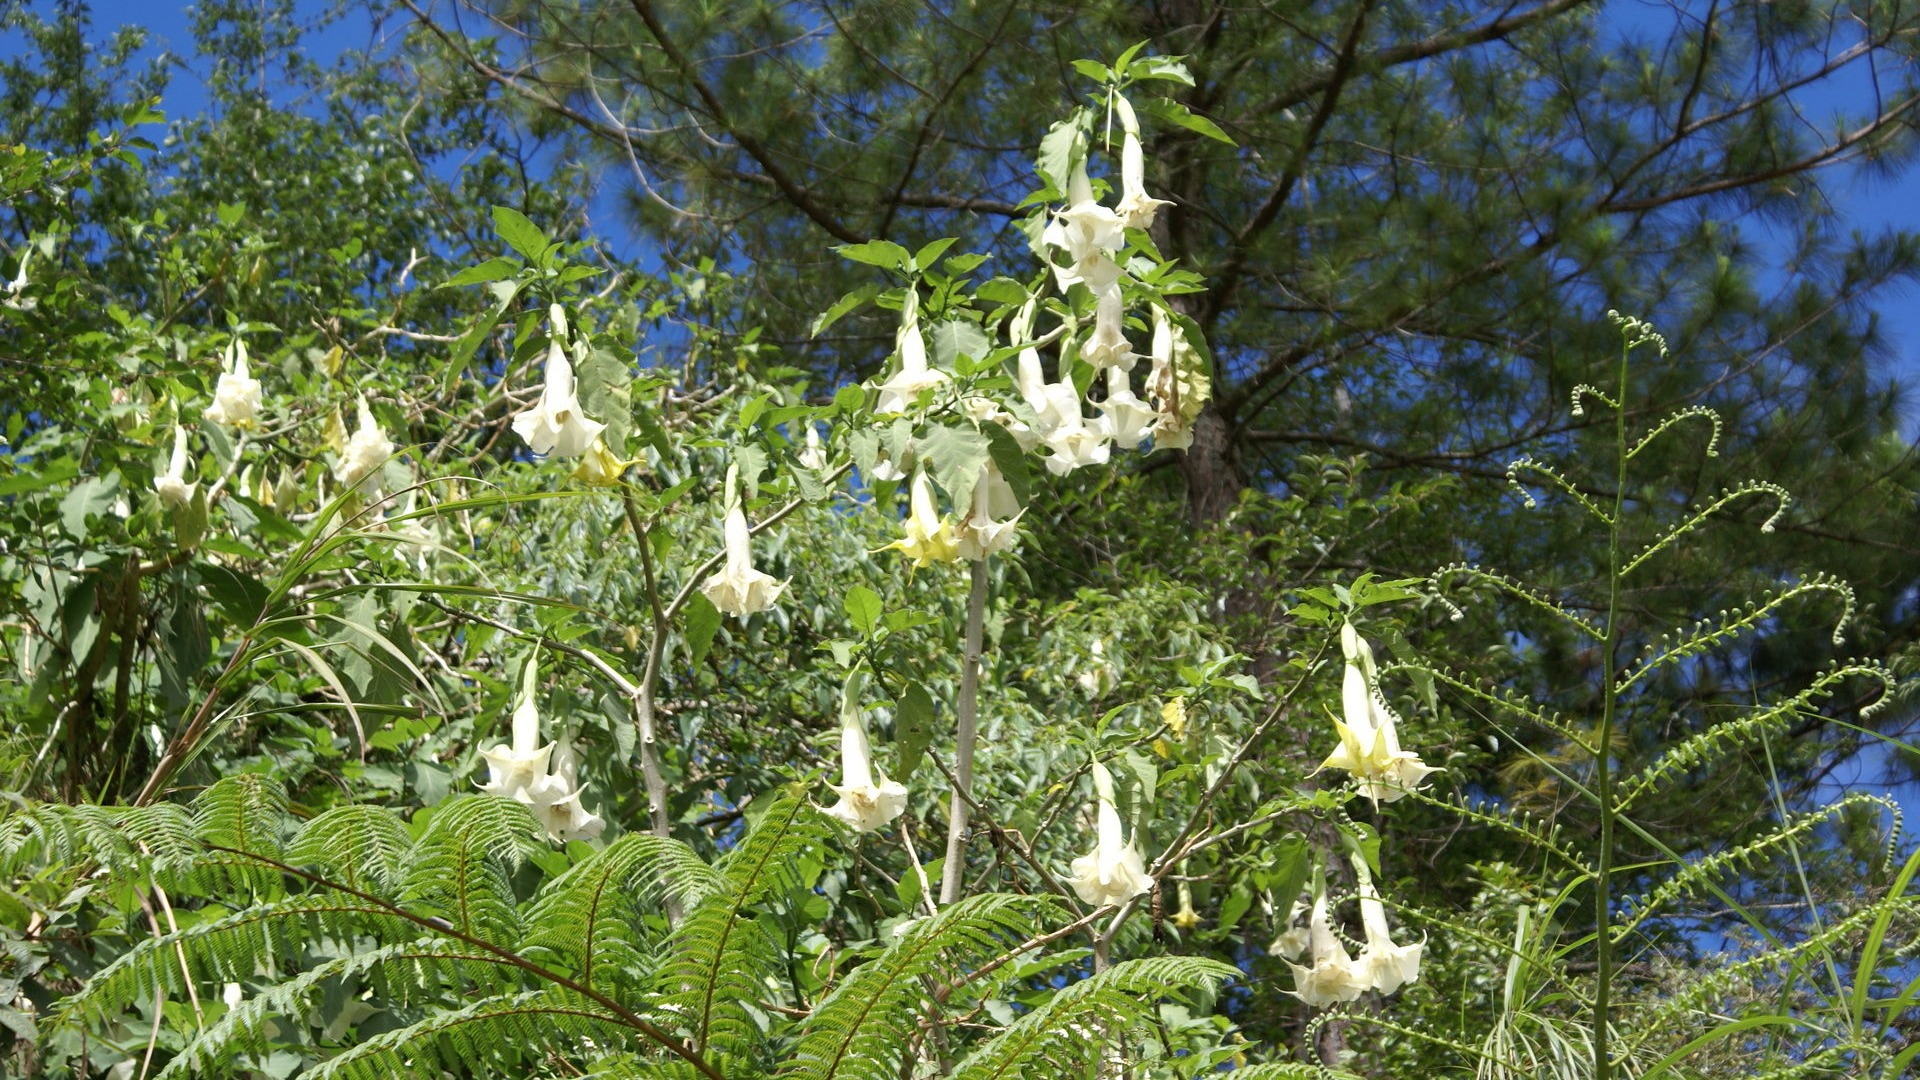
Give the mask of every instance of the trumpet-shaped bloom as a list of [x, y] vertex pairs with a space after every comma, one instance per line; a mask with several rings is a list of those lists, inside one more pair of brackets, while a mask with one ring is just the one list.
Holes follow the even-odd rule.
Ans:
[[1101, 422], [1104, 433], [1121, 449], [1134, 449], [1143, 441], [1158, 418], [1158, 412], [1137, 397], [1131, 389], [1128, 372], [1123, 367], [1112, 367], [1107, 370], [1108, 389], [1107, 396], [1101, 404], [1102, 415]]
[[1315, 894], [1308, 928], [1312, 965], [1306, 966], [1288, 961], [1296, 980], [1295, 994], [1309, 1006], [1322, 1007], [1355, 1000], [1372, 985], [1369, 979], [1361, 972], [1332, 928], [1328, 901], [1323, 877], [1315, 882]]
[[1365, 859], [1356, 854], [1352, 858], [1358, 880], [1359, 901], [1366, 943], [1355, 964], [1374, 988], [1385, 994], [1393, 994], [1403, 985], [1417, 981], [1425, 940], [1401, 946], [1392, 941], [1384, 907], [1375, 888]]
[[605, 822], [582, 807], [579, 799], [584, 789], [577, 781], [575, 758], [569, 749], [555, 755], [555, 743], [539, 744], [539, 717], [532, 699], [532, 676], [530, 671], [528, 685], [512, 717], [512, 737], [510, 745], [492, 747], [481, 752], [489, 768], [489, 780], [480, 787], [485, 794], [511, 798], [529, 807], [549, 837], [554, 840], [589, 839], [600, 834]]
[[1194, 908], [1190, 883], [1182, 879], [1178, 887], [1179, 908], [1169, 920], [1179, 929], [1185, 931], [1197, 928], [1201, 922], [1201, 917]]
[[1342, 689], [1343, 719], [1334, 722], [1341, 742], [1319, 768], [1340, 768], [1351, 774], [1366, 797], [1376, 802], [1397, 800], [1410, 790], [1416, 790], [1428, 775], [1441, 770], [1426, 766], [1416, 753], [1402, 750], [1397, 738], [1397, 717], [1380, 694], [1371, 648], [1349, 622], [1342, 627], [1342, 641], [1346, 662]]
[[930, 479], [924, 469], [915, 473], [911, 490], [909, 514], [903, 525], [904, 536], [880, 550], [897, 549], [911, 559], [917, 568], [939, 562], [952, 562], [960, 557], [957, 535], [952, 520], [938, 512]]
[[900, 815], [905, 809], [908, 792], [903, 784], [888, 779], [874, 765], [863, 713], [858, 704], [858, 695], [865, 681], [857, 673], [848, 680], [841, 707], [842, 785], [831, 785], [840, 799], [825, 811], [858, 832], [869, 832], [879, 828]]
[[1153, 889], [1154, 879], [1146, 874], [1142, 858], [1133, 844], [1123, 842], [1123, 826], [1115, 807], [1111, 776], [1102, 764], [1095, 762], [1092, 768], [1096, 792], [1096, 845], [1093, 851], [1072, 861], [1072, 886], [1083, 902], [1097, 906], [1118, 906]]
[[[956, 532], [957, 551], [961, 557], [972, 560], [982, 559], [1010, 548], [1017, 537], [1016, 523], [1023, 511], [1019, 506], [1012, 490], [995, 466], [989, 462], [976, 482], [970, 512]], [[1011, 515], [1002, 520], [995, 520], [999, 515]]]
[[1053, 453], [1044, 460], [1048, 470], [1055, 475], [1063, 476], [1080, 467], [1105, 463], [1110, 459], [1111, 447], [1106, 433], [1100, 425], [1087, 423], [1079, 419], [1076, 407], [1074, 423], [1060, 425], [1042, 441]]
[[1281, 932], [1268, 947], [1268, 951], [1290, 961], [1296, 961], [1306, 954], [1311, 944], [1308, 928], [1299, 924], [1301, 917], [1307, 914], [1311, 905], [1311, 896], [1304, 892], [1292, 903], [1287, 919], [1287, 929]]
[[512, 717], [512, 736], [510, 744], [498, 745], [481, 752], [489, 767], [489, 779], [480, 789], [487, 794], [513, 798], [532, 804], [534, 789], [546, 779], [555, 746], [551, 743], [539, 745], [539, 715], [533, 702], [529, 696], [517, 706]]
[[183, 427], [176, 425], [174, 443], [169, 466], [166, 472], [155, 478], [154, 486], [162, 502], [171, 507], [184, 506], [192, 501], [198, 483], [186, 483], [184, 477], [187, 460], [187, 433]]
[[817, 427], [809, 421], [805, 427], [803, 447], [796, 456], [797, 461], [804, 467], [817, 471], [826, 470], [828, 463], [825, 448]]
[[903, 413], [915, 404], [921, 393], [949, 381], [947, 374], [929, 366], [924, 338], [919, 329], [916, 304], [909, 300], [908, 315], [899, 331], [898, 350], [901, 361], [900, 370], [878, 386], [879, 398], [875, 411], [880, 414]]
[[220, 376], [215, 387], [213, 404], [204, 410], [203, 417], [216, 424], [244, 429], [257, 428], [257, 416], [262, 404], [261, 383], [250, 376], [248, 353], [244, 343], [236, 341], [229, 346], [227, 367]]
[[1144, 155], [1140, 140], [1133, 132], [1124, 134], [1121, 159], [1122, 196], [1115, 211], [1127, 228], [1147, 229], [1151, 227], [1159, 209], [1170, 204], [1167, 200], [1152, 198], [1144, 191]]
[[752, 567], [750, 532], [743, 510], [736, 499], [731, 499], [724, 525], [726, 560], [722, 569], [708, 578], [702, 585], [702, 593], [721, 611], [738, 616], [742, 616], [767, 609], [775, 603], [788, 584]]
[[1176, 449], [1190, 447], [1193, 440], [1192, 419], [1200, 403], [1184, 400], [1185, 395], [1203, 388], [1182, 380], [1177, 369], [1175, 334], [1171, 320], [1162, 309], [1156, 306], [1153, 310], [1153, 332], [1150, 348], [1151, 367], [1146, 387], [1159, 414], [1151, 433], [1156, 449]]
[[1118, 366], [1131, 368], [1136, 358], [1124, 333], [1125, 307], [1122, 291], [1116, 284], [1098, 292], [1094, 333], [1081, 347], [1079, 355], [1095, 368]]
[[345, 445], [335, 469], [336, 475], [341, 483], [349, 487], [358, 486], [370, 491], [381, 487], [380, 472], [385, 463], [395, 452], [394, 444], [385, 436], [363, 395], [358, 402], [358, 426]]
[[512, 426], [535, 454], [571, 457], [586, 453], [600, 436], [606, 425], [588, 417], [582, 412], [577, 397], [577, 384], [573, 368], [557, 335], [550, 340], [545, 370], [545, 382], [540, 399], [534, 405], [515, 416]]
[[617, 485], [628, 463], [622, 461], [613, 454], [603, 438], [597, 437], [569, 476], [585, 485], [603, 487]]

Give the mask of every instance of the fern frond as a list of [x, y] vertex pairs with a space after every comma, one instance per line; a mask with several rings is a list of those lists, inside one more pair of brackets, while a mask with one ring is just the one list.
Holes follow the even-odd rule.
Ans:
[[528, 809], [512, 799], [462, 795], [441, 803], [425, 832], [414, 845], [403, 868], [399, 902], [414, 913], [444, 918], [457, 930], [496, 944], [511, 946], [519, 942], [521, 926], [510, 875], [519, 866], [539, 828]]
[[[196, 796], [191, 805], [194, 835], [202, 844], [278, 858], [283, 850], [283, 833], [288, 821], [286, 792], [277, 780], [265, 775], [248, 773], [224, 777]], [[213, 892], [273, 898], [283, 894], [280, 874], [262, 865], [241, 860], [192, 858], [176, 868], [178, 886]]]
[[194, 1037], [155, 1079], [212, 1075], [224, 1068], [236, 1053], [249, 1049], [262, 1057], [270, 1050], [263, 1038], [267, 1023], [277, 1017], [298, 1019], [304, 1016], [310, 1000], [329, 980], [373, 976], [389, 1003], [402, 1004], [421, 997], [457, 1000], [478, 990], [493, 996], [501, 991], [499, 975], [518, 972], [499, 959], [459, 942], [430, 938], [396, 943], [335, 958], [243, 1000]]
[[1671, 745], [1657, 760], [1630, 778], [1623, 778], [1618, 806], [1622, 811], [1676, 775], [1687, 773], [1725, 754], [1752, 748], [1764, 737], [1778, 733], [1809, 711], [1815, 701], [1831, 696], [1837, 684], [1850, 677], [1860, 676], [1876, 678], [1891, 686], [1891, 675], [1875, 664], [1854, 664], [1823, 671], [1812, 683], [1789, 698], [1725, 721]]
[[766, 920], [752, 909], [771, 897], [797, 889], [808, 853], [825, 843], [830, 821], [810, 803], [798, 785], [790, 785], [720, 864], [720, 888], [689, 913], [668, 943], [672, 958], [661, 984], [661, 1008], [673, 1014], [696, 1051], [704, 1053], [714, 1046], [735, 1053], [756, 1033], [746, 1006], [764, 993], [764, 979], [774, 968], [778, 951]]
[[440, 1080], [444, 1076], [530, 1076], [533, 1064], [550, 1053], [576, 1062], [605, 1047], [622, 1047], [631, 1031], [620, 1019], [587, 999], [552, 987], [477, 1000], [457, 1010], [439, 1012], [405, 1026], [375, 1035], [302, 1075], [310, 1080], [397, 1080], [401, 1077]]
[[298, 962], [307, 943], [318, 938], [351, 941], [363, 935], [379, 939], [413, 935], [418, 929], [376, 905], [350, 897], [325, 895], [295, 897], [264, 903], [140, 942], [59, 1003], [58, 1024], [109, 1023], [130, 1007], [151, 1002], [156, 995], [185, 996], [189, 976], [197, 986], [249, 979], [258, 971], [276, 971], [282, 961]]
[[1087, 1075], [1110, 1050], [1114, 1041], [1151, 1018], [1160, 997], [1187, 988], [1211, 988], [1242, 973], [1230, 965], [1201, 957], [1165, 956], [1124, 962], [1064, 988], [967, 1057], [954, 1072], [954, 1080], [1013, 1080], [1025, 1077]]
[[1037, 920], [1058, 910], [1050, 903], [1030, 896], [987, 894], [963, 899], [930, 918], [909, 924], [900, 938], [875, 959], [855, 969], [805, 1020], [790, 1062], [782, 1075], [810, 1080], [889, 1080], [899, 1073], [899, 1062], [909, 1045], [900, 1033], [911, 1029], [926, 993], [926, 981], [936, 976], [950, 980], [1005, 953], [1036, 932]]
[[[1851, 586], [1837, 579], [1817, 574], [1791, 587], [1748, 603], [1738, 609], [1721, 611], [1716, 619], [1702, 619], [1695, 622], [1684, 637], [1675, 642], [1672, 634], [1664, 634], [1647, 648], [1634, 664], [1628, 665], [1616, 684], [1616, 693], [1623, 694], [1649, 673], [1698, 655], [1734, 639], [1743, 632], [1756, 631], [1790, 601], [1809, 595], [1829, 594], [1840, 598], [1843, 610], [1833, 626], [1832, 641], [1837, 645], [1844, 641], [1843, 630], [1852, 619], [1858, 601]], [[1893, 681], [1889, 676], [1884, 681], [1891, 686]]]
[[326, 811], [305, 824], [286, 848], [286, 862], [313, 868], [330, 878], [358, 890], [384, 894], [400, 886], [402, 869], [413, 847], [413, 840], [397, 813], [382, 807], [359, 804], [345, 804]]
[[720, 887], [720, 876], [683, 843], [649, 834], [629, 833], [574, 867], [543, 889], [529, 912], [528, 923], [533, 929], [522, 951], [549, 967], [565, 971], [587, 986], [618, 995], [646, 968], [638, 940], [642, 918], [648, 910], [658, 911], [669, 897], [689, 908]]

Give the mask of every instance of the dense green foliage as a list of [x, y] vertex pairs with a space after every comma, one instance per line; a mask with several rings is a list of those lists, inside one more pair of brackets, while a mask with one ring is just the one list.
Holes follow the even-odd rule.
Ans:
[[[911, 1076], [1899, 1076], [1912, 1067], [1920, 900], [1896, 803], [1823, 785], [1825, 770], [1883, 730], [1895, 768], [1914, 768], [1897, 670], [1913, 656], [1916, 474], [1872, 365], [1870, 298], [1916, 269], [1912, 237], [1866, 238], [1849, 250], [1799, 189], [1828, 158], [1904, 159], [1911, 85], [1819, 146], [1787, 116], [1792, 66], [1852, 60], [1823, 29], [1858, 27], [1863, 57], [1911, 49], [1901, 9], [1714, 7], [1655, 48], [1611, 39], [1577, 3], [1490, 14], [1375, 4], [1306, 10], [961, 5], [919, 23], [893, 6], [632, 4], [469, 9], [393, 13], [391, 45], [326, 67], [306, 59], [291, 5], [196, 8], [209, 110], [162, 126], [131, 36], [97, 49], [82, 9], [5, 11], [32, 46], [5, 71], [5, 298], [0, 300], [0, 774], [0, 1063], [23, 1076]], [[1122, 93], [1140, 109], [1149, 187], [1175, 204], [1114, 241], [1136, 348], [1171, 326], [1182, 389], [1212, 385], [1189, 450], [1156, 448], [1059, 474], [1013, 435], [1042, 421], [1016, 374], [1024, 343], [1086, 395], [1098, 301], [1040, 236], [1080, 160], [1118, 197]], [[1374, 886], [1419, 976], [1323, 1007], [1283, 947], [1321, 896], [1346, 947], [1375, 957]], [[1415, 790], [1345, 785], [1332, 716], [1357, 724], [1350, 624], [1383, 653], [1364, 690], [1436, 774]], [[969, 494], [999, 474], [1020, 503], [1016, 547], [955, 566], [908, 506], [917, 462], [965, 529]], [[523, 423], [552, 393], [559, 349], [606, 452], [532, 457]], [[851, 833], [830, 784], [858, 787], [840, 730], [871, 725], [877, 780], [904, 784], [899, 818]], [[1752, 211], [1805, 231], [1800, 274], [1767, 303], [1731, 219]], [[630, 176], [640, 264], [587, 227], [595, 145]], [[506, 780], [529, 706], [587, 829]], [[1153, 887], [1089, 899], [1080, 865], [1111, 815]], [[709, 584], [734, 568], [723, 521], [737, 506], [772, 605], [744, 614]], [[944, 382], [890, 409], [883, 386], [911, 332]], [[242, 354], [262, 388], [254, 423], [220, 420], [229, 401]]]

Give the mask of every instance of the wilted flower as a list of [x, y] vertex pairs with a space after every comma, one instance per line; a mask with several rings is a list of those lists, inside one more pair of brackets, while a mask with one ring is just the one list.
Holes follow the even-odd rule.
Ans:
[[901, 366], [899, 371], [877, 387], [880, 396], [875, 408], [878, 414], [902, 413], [912, 406], [923, 392], [948, 381], [946, 373], [929, 367], [925, 342], [919, 328], [917, 294], [909, 291], [902, 324], [897, 337]]
[[722, 569], [708, 578], [702, 585], [702, 593], [721, 611], [738, 616], [742, 616], [767, 609], [775, 603], [787, 583], [753, 568], [751, 556], [751, 533], [740, 502], [736, 467], [730, 467], [727, 478], [727, 509], [724, 528], [726, 562]]
[[174, 443], [169, 466], [166, 472], [155, 478], [155, 489], [163, 503], [171, 507], [179, 507], [191, 502], [198, 484], [185, 482], [184, 477], [187, 460], [188, 435], [183, 426], [176, 425]]
[[1342, 695], [1344, 719], [1335, 721], [1341, 744], [1319, 767], [1347, 770], [1359, 784], [1362, 794], [1374, 801], [1393, 801], [1418, 788], [1427, 775], [1442, 770], [1425, 766], [1417, 754], [1401, 749], [1397, 737], [1397, 718], [1380, 693], [1371, 648], [1350, 623], [1343, 623], [1341, 638], [1346, 661]]
[[1003, 551], [1012, 546], [1016, 538], [1016, 522], [1023, 512], [1011, 487], [993, 464], [989, 461], [976, 482], [970, 512], [956, 531], [957, 550], [962, 558], [977, 560]]
[[1367, 944], [1354, 965], [1382, 994], [1393, 994], [1403, 985], [1417, 981], [1425, 940], [1398, 947], [1392, 942], [1384, 908], [1373, 883], [1370, 871], [1363, 857], [1355, 853], [1351, 858], [1358, 880], [1359, 905]]
[[825, 811], [860, 833], [870, 832], [888, 823], [905, 810], [908, 792], [903, 784], [888, 779], [873, 766], [871, 749], [859, 698], [865, 679], [858, 670], [850, 674], [843, 690], [841, 712], [842, 785], [831, 785], [840, 800]]
[[1157, 449], [1174, 449], [1190, 447], [1193, 440], [1192, 424], [1210, 392], [1210, 385], [1201, 369], [1202, 363], [1183, 334], [1176, 334], [1172, 321], [1164, 310], [1157, 306], [1153, 308], [1154, 329], [1150, 348], [1151, 368], [1146, 387], [1159, 415], [1151, 433]]
[[1138, 398], [1131, 389], [1129, 375], [1125, 368], [1116, 366], [1107, 370], [1108, 389], [1106, 397], [1100, 406], [1102, 413], [1101, 424], [1104, 432], [1120, 449], [1135, 449], [1146, 436], [1158, 418], [1158, 412]]
[[1170, 920], [1179, 930], [1189, 931], [1198, 927], [1201, 921], [1200, 915], [1194, 910], [1190, 883], [1182, 879], [1178, 886], [1179, 907]]
[[227, 348], [227, 364], [216, 385], [213, 404], [203, 411], [205, 418], [214, 423], [244, 429], [257, 427], [257, 416], [262, 404], [261, 383], [250, 376], [248, 352], [244, 343], [236, 339]]
[[1097, 906], [1118, 906], [1153, 889], [1154, 879], [1147, 875], [1142, 858], [1132, 843], [1123, 843], [1123, 827], [1115, 806], [1112, 779], [1105, 767], [1096, 761], [1092, 766], [1096, 795], [1096, 845], [1092, 853], [1072, 860], [1072, 886], [1083, 902]]
[[952, 520], [937, 511], [931, 481], [923, 468], [915, 473], [911, 490], [909, 515], [903, 524], [903, 536], [880, 550], [897, 549], [911, 559], [917, 568], [939, 562], [950, 562], [959, 558], [958, 540]]
[[1314, 884], [1314, 896], [1308, 931], [1312, 957], [1311, 968], [1288, 961], [1296, 980], [1295, 994], [1309, 1006], [1320, 1007], [1355, 1000], [1371, 986], [1370, 980], [1359, 970], [1332, 928], [1324, 875], [1316, 872]]

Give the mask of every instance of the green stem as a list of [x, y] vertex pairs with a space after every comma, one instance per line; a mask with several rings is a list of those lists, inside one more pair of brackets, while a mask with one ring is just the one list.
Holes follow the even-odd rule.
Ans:
[[1594, 748], [1596, 759], [1594, 793], [1599, 809], [1599, 847], [1595, 875], [1596, 988], [1594, 998], [1594, 1080], [1612, 1080], [1610, 1037], [1611, 985], [1615, 960], [1611, 928], [1611, 875], [1613, 866], [1615, 814], [1611, 753], [1611, 736], [1617, 713], [1617, 678], [1615, 655], [1620, 636], [1623, 551], [1622, 530], [1627, 475], [1626, 406], [1630, 347], [1623, 345], [1619, 363], [1615, 412], [1616, 466], [1614, 505], [1609, 525], [1609, 564], [1606, 632], [1601, 665], [1603, 708]]

